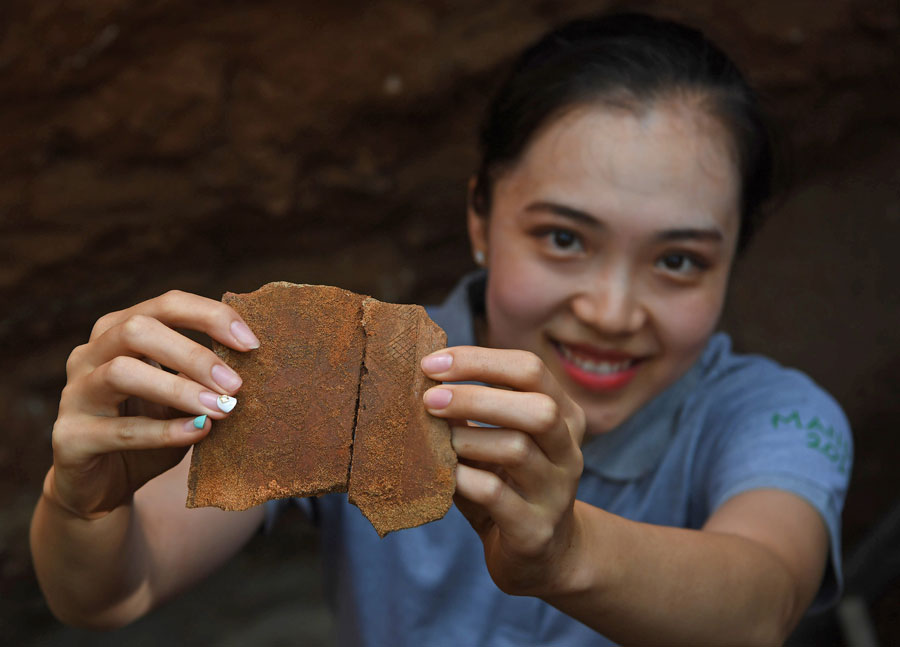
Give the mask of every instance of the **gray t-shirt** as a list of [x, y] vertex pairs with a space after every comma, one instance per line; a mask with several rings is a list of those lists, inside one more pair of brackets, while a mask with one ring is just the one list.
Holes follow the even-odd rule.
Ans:
[[[585, 467], [577, 495], [581, 500], [627, 518], [655, 524], [696, 529], [729, 497], [755, 488], [777, 488], [802, 496], [818, 510], [828, 527], [832, 556], [814, 607], [831, 605], [840, 592], [840, 517], [852, 461], [852, 441], [848, 424], [836, 401], [804, 375], [762, 357], [734, 355], [727, 335], [715, 334], [697, 363], [681, 378], [615, 430], [589, 439], [583, 447]], [[343, 494], [298, 502], [321, 527], [326, 591], [334, 607], [339, 644], [383, 646], [583, 646], [611, 644], [607, 639], [537, 598], [508, 596], [495, 587], [485, 567], [481, 541], [455, 506], [442, 520], [379, 538], [370, 524]], [[449, 346], [474, 344], [473, 310], [483, 306], [484, 276], [480, 273], [466, 276], [442, 305], [428, 309], [431, 317], [447, 331]]]

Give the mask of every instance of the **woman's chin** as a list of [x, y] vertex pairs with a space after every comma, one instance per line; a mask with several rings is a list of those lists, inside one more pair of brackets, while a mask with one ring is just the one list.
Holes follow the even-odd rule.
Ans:
[[602, 407], [587, 405], [579, 403], [585, 411], [586, 421], [586, 425], [585, 436], [601, 435], [610, 432], [622, 424], [634, 411], [624, 411], [617, 408]]

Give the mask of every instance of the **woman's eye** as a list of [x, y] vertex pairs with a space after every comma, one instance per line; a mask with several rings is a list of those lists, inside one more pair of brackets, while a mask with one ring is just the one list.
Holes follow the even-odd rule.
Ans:
[[669, 272], [683, 275], [696, 273], [704, 269], [707, 265], [700, 260], [690, 255], [679, 253], [668, 254], [659, 259], [658, 264], [661, 268]]
[[565, 229], [553, 229], [546, 234], [554, 248], [558, 250], [564, 250], [569, 251], [573, 250], [580, 251], [582, 248], [581, 238], [575, 233]]

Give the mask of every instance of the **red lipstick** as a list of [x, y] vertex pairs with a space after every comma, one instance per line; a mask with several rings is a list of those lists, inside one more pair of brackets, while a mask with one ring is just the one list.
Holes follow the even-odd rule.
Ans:
[[616, 351], [599, 351], [595, 349], [576, 345], [565, 345], [555, 342], [554, 346], [564, 371], [577, 384], [591, 391], [613, 391], [623, 388], [634, 378], [640, 368], [640, 361], [628, 354]]

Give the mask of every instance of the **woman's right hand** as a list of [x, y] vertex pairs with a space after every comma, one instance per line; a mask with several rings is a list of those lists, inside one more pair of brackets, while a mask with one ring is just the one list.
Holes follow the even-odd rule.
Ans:
[[[58, 416], [53, 429], [54, 463], [45, 481], [44, 494], [58, 505], [84, 519], [99, 518], [128, 501], [140, 486], [179, 463], [189, 447], [207, 435], [213, 420], [227, 416], [215, 404], [220, 394], [234, 395], [241, 386], [241, 378], [211, 351], [175, 330], [188, 329], [202, 332], [235, 350], [246, 351], [258, 347], [259, 341], [233, 309], [218, 301], [175, 290], [121, 311], [110, 313], [97, 320], [87, 344], [75, 348], [67, 361], [67, 382], [61, 397]], [[206, 413], [208, 417], [200, 428], [195, 428], [194, 419]]]

